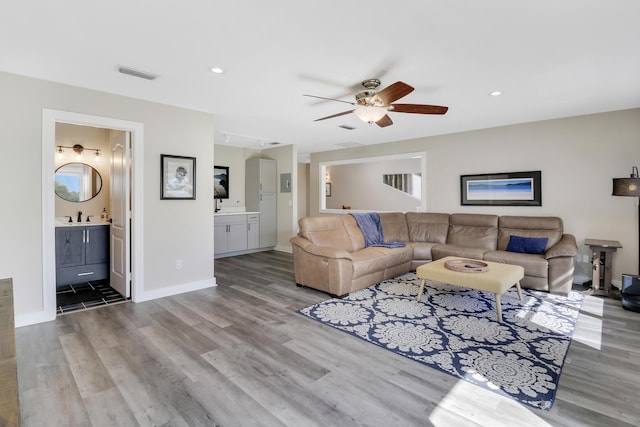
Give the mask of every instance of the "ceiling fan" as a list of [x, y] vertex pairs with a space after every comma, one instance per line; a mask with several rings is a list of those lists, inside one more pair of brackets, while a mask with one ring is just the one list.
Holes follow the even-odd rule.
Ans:
[[339, 113], [317, 119], [314, 121], [320, 121], [352, 113], [353, 112], [362, 120], [370, 124], [375, 123], [382, 128], [394, 124], [387, 113], [392, 112], [422, 114], [445, 114], [449, 108], [445, 106], [441, 106], [418, 104], [394, 104], [395, 101], [411, 93], [415, 88], [403, 82], [399, 81], [379, 91], [377, 89], [381, 83], [379, 79], [369, 79], [362, 82], [364, 89], [355, 95], [356, 102], [345, 101], [339, 99], [329, 98], [312, 95], [304, 95], [304, 96], [346, 103], [356, 106], [356, 108]]

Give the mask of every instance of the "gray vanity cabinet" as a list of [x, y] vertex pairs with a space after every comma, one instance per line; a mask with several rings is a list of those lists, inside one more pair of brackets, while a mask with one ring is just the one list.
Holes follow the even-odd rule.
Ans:
[[92, 226], [72, 226], [56, 227], [56, 240], [55, 244], [56, 250], [56, 282], [58, 286], [68, 284], [72, 284], [109, 278], [109, 224]]

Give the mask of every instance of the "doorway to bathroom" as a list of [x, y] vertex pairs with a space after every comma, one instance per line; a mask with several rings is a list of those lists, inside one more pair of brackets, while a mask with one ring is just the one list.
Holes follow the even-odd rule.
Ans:
[[123, 248], [127, 232], [124, 225], [129, 216], [125, 182], [130, 182], [127, 151], [130, 144], [130, 133], [126, 131], [58, 122], [55, 135], [56, 146], [55, 167], [56, 310], [59, 314], [126, 301], [130, 294], [127, 265], [131, 263], [123, 257], [130, 256]]
[[[44, 234], [43, 257], [43, 290], [45, 311], [50, 318], [65, 312], [58, 303], [58, 291], [66, 291], [63, 300], [80, 309], [131, 299], [135, 301], [142, 267], [139, 261], [142, 257], [133, 256], [132, 252], [138, 253], [142, 248], [142, 231], [135, 226], [142, 210], [142, 166], [143, 124], [55, 110], [43, 110], [43, 224]], [[93, 176], [103, 176], [101, 190], [97, 191], [96, 178], [85, 178], [85, 185], [93, 190], [68, 189], [70, 193], [86, 191], [86, 200], [79, 203], [66, 200], [50, 190], [58, 186], [54, 178], [60, 166], [74, 163], [87, 165], [99, 172]], [[67, 243], [67, 252], [73, 263], [62, 268], [56, 254], [66, 253], [58, 246]], [[74, 230], [82, 246], [79, 250], [71, 242]], [[82, 134], [98, 134], [100, 138], [83, 138]], [[64, 234], [63, 243], [57, 243], [56, 234]], [[81, 253], [73, 265], [74, 254], [69, 248]], [[82, 294], [87, 294], [88, 301], [84, 301]]]

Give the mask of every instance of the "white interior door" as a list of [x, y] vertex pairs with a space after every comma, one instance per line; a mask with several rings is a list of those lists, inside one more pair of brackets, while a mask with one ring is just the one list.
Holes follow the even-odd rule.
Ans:
[[111, 151], [110, 178], [110, 207], [111, 211], [110, 242], [110, 286], [126, 298], [130, 298], [131, 289], [130, 284], [131, 277], [130, 266], [130, 218], [130, 199], [129, 195], [130, 181], [129, 169], [130, 161], [130, 133], [121, 131], [111, 131], [110, 141]]

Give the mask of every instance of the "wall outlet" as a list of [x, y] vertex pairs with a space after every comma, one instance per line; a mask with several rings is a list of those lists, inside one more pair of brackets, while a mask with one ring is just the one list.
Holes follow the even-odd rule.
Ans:
[[178, 269], [178, 270], [183, 268], [183, 261], [181, 260], [176, 260], [176, 269]]
[[589, 255], [582, 255], [582, 262], [586, 263], [590, 263], [591, 262], [590, 257]]

